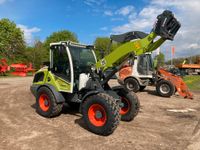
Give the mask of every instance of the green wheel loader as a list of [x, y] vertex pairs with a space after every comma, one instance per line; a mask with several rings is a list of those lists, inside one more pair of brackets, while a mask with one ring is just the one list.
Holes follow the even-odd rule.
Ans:
[[[134, 31], [119, 35], [111, 35], [111, 40], [122, 42], [123, 44], [112, 52], [98, 61], [93, 50], [94, 46], [75, 43], [68, 41], [63, 41], [50, 44], [50, 66], [41, 69], [35, 74], [31, 90], [36, 99], [36, 109], [37, 113], [47, 118], [54, 117], [60, 114], [64, 103], [68, 103], [70, 105], [78, 105], [83, 116], [84, 121], [89, 131], [101, 135], [109, 135], [116, 129], [120, 121], [120, 119], [124, 121], [131, 121], [138, 113], [140, 106], [139, 100], [135, 93], [127, 91], [127, 90], [120, 86], [114, 87], [110, 87], [108, 84], [109, 79], [117, 72], [118, 72], [125, 62], [129, 59], [134, 58], [134, 55], [138, 55], [147, 52], [151, 52], [157, 48], [167, 40], [172, 40], [180, 27], [180, 23], [175, 18], [171, 11], [165, 11], [157, 17], [157, 21], [150, 34], [142, 33], [144, 32]], [[106, 70], [112, 70], [109, 74], [105, 75]], [[155, 40], [156, 37], [160, 37], [156, 41]]]

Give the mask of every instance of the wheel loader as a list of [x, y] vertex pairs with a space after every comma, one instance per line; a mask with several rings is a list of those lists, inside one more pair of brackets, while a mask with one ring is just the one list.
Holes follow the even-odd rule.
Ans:
[[[120, 119], [124, 121], [131, 121], [138, 113], [140, 105], [138, 98], [135, 93], [128, 91], [121, 86], [114, 87], [110, 87], [108, 83], [109, 79], [117, 72], [119, 71], [121, 67], [127, 60], [132, 58], [136, 55], [142, 54], [146, 52], [150, 52], [156, 49], [167, 40], [173, 40], [173, 39], [180, 27], [180, 23], [176, 19], [171, 11], [167, 10], [157, 17], [157, 22], [149, 35], [142, 32], [134, 31], [119, 35], [111, 35], [111, 41], [114, 40], [121, 41], [123, 44], [107, 55], [98, 61], [93, 50], [94, 46], [75, 43], [68, 41], [63, 41], [50, 44], [50, 63], [49, 67], [41, 68], [35, 75], [31, 86], [31, 90], [36, 99], [36, 111], [38, 114], [48, 118], [56, 116], [60, 114], [64, 103], [73, 104], [79, 104], [80, 112], [82, 114], [84, 122], [89, 131], [93, 132], [93, 133], [106, 136], [111, 134], [117, 127], [120, 121]], [[112, 70], [108, 75], [103, 74], [109, 69]], [[158, 36], [159, 38], [155, 41]]]
[[134, 65], [127, 64], [122, 67], [119, 72], [119, 75], [118, 82], [126, 88], [127, 90], [136, 92], [141, 91], [147, 86], [155, 86], [157, 94], [163, 97], [170, 97], [176, 93], [174, 92], [178, 92], [180, 96], [184, 97], [185, 98], [193, 99], [193, 95], [192, 94], [189, 90], [187, 86], [184, 82], [181, 77], [170, 72], [162, 68], [160, 68], [156, 70], [154, 67], [153, 60], [151, 56], [151, 53], [146, 53], [135, 57], [134, 61]]

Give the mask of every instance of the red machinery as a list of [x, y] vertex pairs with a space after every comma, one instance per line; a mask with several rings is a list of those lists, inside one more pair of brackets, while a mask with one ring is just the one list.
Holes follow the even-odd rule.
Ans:
[[0, 74], [6, 75], [5, 74], [6, 72], [10, 70], [10, 66], [8, 66], [7, 61], [7, 60], [3, 58], [3, 59], [0, 60]]
[[10, 67], [7, 63], [7, 60], [4, 58], [0, 60], [0, 74], [6, 75], [4, 74], [12, 69], [13, 71], [14, 69], [14, 71], [10, 73], [17, 76], [21, 76], [23, 77], [27, 76], [27, 73], [30, 72], [33, 74], [35, 72], [35, 68], [34, 70], [31, 63], [30, 62], [29, 67], [26, 65], [22, 63], [15, 64], [11, 64]]
[[28, 72], [32, 72], [32, 75], [35, 71], [36, 70], [32, 68], [32, 64], [30, 62], [29, 67], [26, 65], [22, 63], [20, 64], [12, 64], [9, 66], [15, 70], [16, 71], [10, 73], [17, 76], [22, 76], [23, 77], [27, 76], [27, 74]]

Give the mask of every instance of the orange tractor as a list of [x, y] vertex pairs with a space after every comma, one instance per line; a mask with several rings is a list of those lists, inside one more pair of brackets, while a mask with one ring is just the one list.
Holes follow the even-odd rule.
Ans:
[[119, 71], [119, 75], [118, 82], [123, 85], [124, 85], [124, 87], [130, 91], [132, 91], [136, 92], [141, 91], [147, 86], [152, 85], [156, 87], [156, 90], [159, 95], [163, 97], [169, 97], [178, 92], [180, 96], [184, 97], [185, 98], [193, 99], [193, 97], [192, 93], [190, 93], [188, 88], [180, 76], [175, 75], [162, 68], [161, 68], [156, 71], [154, 70], [152, 58], [150, 53], [146, 53], [139, 56], [136, 56], [133, 62], [134, 65], [132, 66], [128, 64], [127, 64]]

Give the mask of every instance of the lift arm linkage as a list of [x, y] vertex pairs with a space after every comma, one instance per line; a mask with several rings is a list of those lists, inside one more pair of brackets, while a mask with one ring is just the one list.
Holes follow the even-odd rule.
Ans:
[[120, 65], [130, 54], [137, 55], [144, 54], [142, 53], [150, 52], [158, 48], [165, 40], [166, 39], [161, 38], [155, 42], [153, 44], [153, 40], [157, 37], [156, 33], [153, 32], [148, 35], [148, 36], [143, 39], [128, 42], [122, 45], [116, 49], [108, 55], [102, 59], [98, 62], [97, 62], [96, 66], [97, 68], [101, 68], [102, 70], [106, 70], [106, 69], [111, 67]]
[[[171, 11], [165, 10], [162, 14], [157, 17], [157, 21], [151, 33], [146, 36], [146, 37], [142, 39], [138, 39], [134, 41], [129, 41], [123, 44], [117, 48], [115, 50], [105, 57], [97, 62], [96, 67], [97, 69], [101, 69], [103, 71], [113, 67], [118, 66], [123, 63], [126, 59], [132, 55], [139, 55], [147, 52], [151, 52], [158, 48], [159, 47], [167, 40], [173, 40], [173, 39], [180, 27], [181, 26], [174, 16]], [[161, 36], [158, 40], [154, 42], [157, 36]]]

